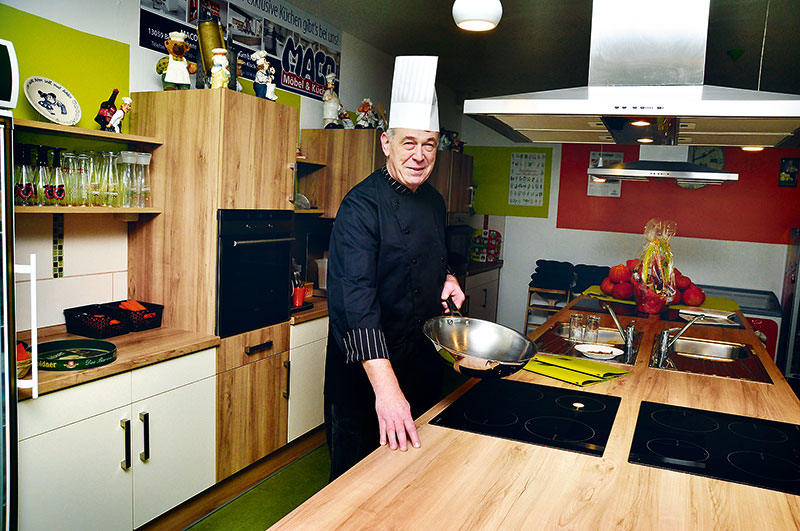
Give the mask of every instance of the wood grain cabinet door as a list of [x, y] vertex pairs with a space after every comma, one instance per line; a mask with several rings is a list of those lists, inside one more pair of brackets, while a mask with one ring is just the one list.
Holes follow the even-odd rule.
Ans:
[[281, 447], [287, 443], [288, 400], [283, 393], [288, 391], [288, 367], [289, 353], [286, 351], [219, 374], [217, 376], [217, 482], [244, 468]]
[[226, 91], [222, 100], [222, 142], [220, 154], [219, 208], [254, 209], [292, 209], [294, 205], [288, 200], [293, 197], [294, 183], [293, 163], [295, 159], [298, 127], [298, 114], [296, 108], [238, 93]]
[[429, 179], [429, 183], [435, 187], [444, 198], [448, 213], [470, 213], [470, 189], [472, 185], [473, 157], [454, 151], [438, 151], [435, 167]]

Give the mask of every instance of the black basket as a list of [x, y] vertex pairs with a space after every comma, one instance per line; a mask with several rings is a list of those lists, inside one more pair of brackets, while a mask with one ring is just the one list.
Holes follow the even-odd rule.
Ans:
[[100, 339], [121, 335], [129, 332], [129, 325], [115, 313], [109, 311], [98, 303], [79, 307], [64, 309], [64, 311], [67, 333], [93, 338]]
[[114, 316], [125, 323], [130, 331], [134, 332], [161, 327], [164, 306], [159, 304], [137, 301], [140, 304], [145, 307], [145, 310], [130, 310], [118, 307], [124, 300], [118, 301], [101, 305], [105, 311]]

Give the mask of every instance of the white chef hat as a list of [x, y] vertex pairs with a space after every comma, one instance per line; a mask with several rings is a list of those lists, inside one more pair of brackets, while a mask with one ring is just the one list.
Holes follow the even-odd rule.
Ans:
[[170, 40], [182, 42], [185, 42], [186, 34], [181, 31], [174, 31], [169, 33]]
[[435, 88], [435, 82], [438, 60], [437, 56], [396, 56], [392, 90], [390, 112], [389, 128], [404, 128], [431, 131], [439, 131], [438, 103]]

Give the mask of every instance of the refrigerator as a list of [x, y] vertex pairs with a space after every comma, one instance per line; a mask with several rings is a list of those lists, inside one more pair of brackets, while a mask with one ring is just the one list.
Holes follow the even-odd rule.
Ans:
[[18, 71], [13, 45], [8, 41], [0, 39], [0, 137], [2, 141], [0, 148], [0, 243], [2, 279], [2, 299], [0, 303], [0, 336], [2, 340], [0, 347], [0, 393], [2, 397], [2, 407], [0, 411], [0, 425], [2, 429], [0, 440], [0, 502], [2, 506], [2, 530], [17, 529], [17, 420], [16, 413], [17, 393], [16, 370], [16, 332], [14, 316], [14, 288], [15, 284], [14, 247], [14, 201], [13, 121], [11, 109], [16, 105], [19, 84]]

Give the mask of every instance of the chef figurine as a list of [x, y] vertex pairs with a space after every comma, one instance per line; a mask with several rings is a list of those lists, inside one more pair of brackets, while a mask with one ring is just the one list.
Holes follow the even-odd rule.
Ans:
[[339, 122], [338, 117], [338, 113], [340, 105], [340, 101], [334, 89], [335, 73], [331, 72], [326, 75], [327, 87], [323, 95], [323, 128], [329, 129], [336, 128], [342, 128], [342, 126]]
[[358, 114], [355, 129], [374, 128], [377, 122], [371, 100], [368, 98], [364, 98], [361, 105], [357, 109]]
[[131, 109], [132, 99], [128, 97], [122, 97], [122, 103], [119, 109], [114, 113], [108, 125], [108, 129], [115, 132], [120, 133], [120, 127], [121, 123], [125, 116]]
[[162, 76], [162, 85], [164, 90], [184, 90], [190, 88], [190, 74], [195, 74], [198, 69], [196, 64], [186, 59], [185, 55], [190, 49], [189, 44], [185, 42], [186, 36], [183, 32], [177, 31], [169, 33], [170, 39], [164, 43], [169, 55], [158, 61], [156, 68], [156, 72]]
[[229, 63], [227, 57], [227, 50], [223, 48], [214, 48], [212, 51], [213, 55], [212, 60], [213, 65], [211, 71], [211, 89], [227, 87], [230, 76], [230, 72], [228, 68]]
[[[268, 84], [271, 83], [275, 70], [266, 59], [268, 53], [264, 50], [259, 50], [251, 54], [251, 59], [255, 61], [257, 69], [253, 86], [256, 97], [267, 98]], [[274, 93], [274, 84], [273, 86], [273, 95]]]

